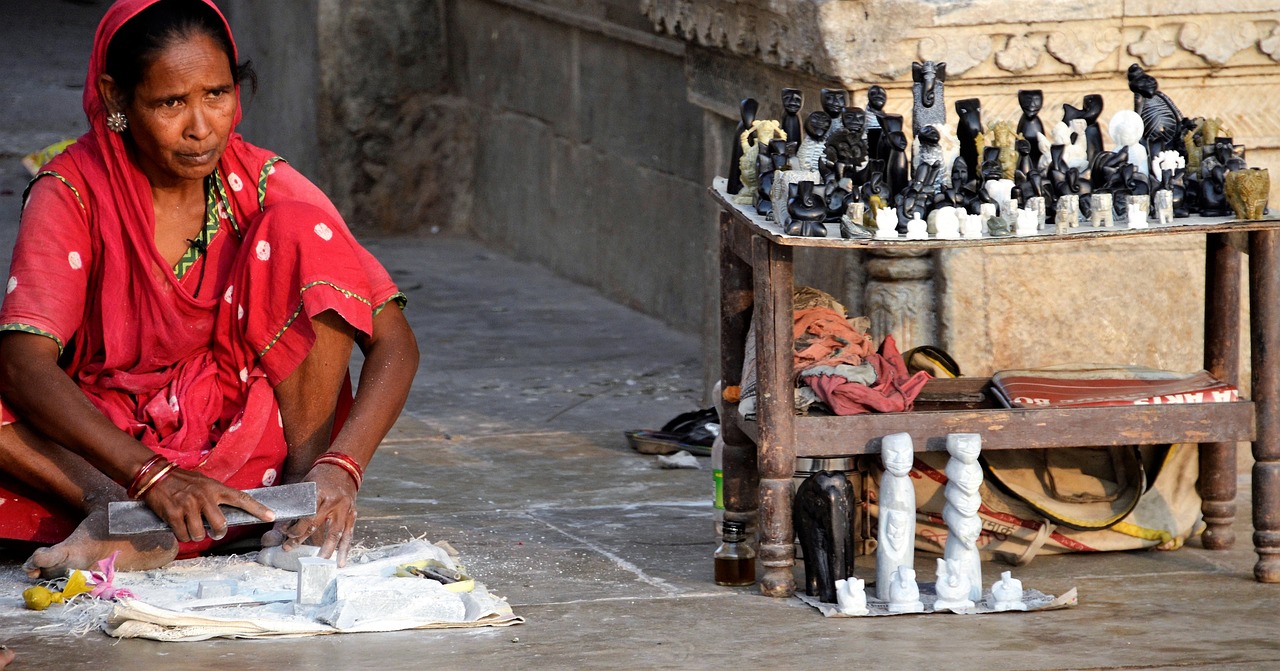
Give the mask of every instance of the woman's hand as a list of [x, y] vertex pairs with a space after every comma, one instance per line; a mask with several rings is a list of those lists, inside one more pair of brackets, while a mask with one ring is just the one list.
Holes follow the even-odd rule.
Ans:
[[283, 550], [288, 551], [310, 540], [310, 544], [320, 545], [320, 558], [335, 557], [339, 566], [345, 566], [352, 541], [353, 531], [357, 515], [356, 504], [357, 487], [350, 474], [341, 467], [322, 463], [312, 467], [304, 480], [317, 483], [317, 512], [314, 516], [277, 524], [275, 528], [263, 537], [264, 546], [283, 544]]
[[217, 506], [224, 504], [242, 509], [267, 523], [275, 519], [274, 512], [244, 492], [227, 486], [196, 472], [176, 468], [148, 490], [143, 498], [149, 508], [169, 525], [179, 542], [202, 541], [206, 536], [205, 528], [207, 523], [210, 537], [218, 541], [225, 536], [227, 528], [225, 516]]

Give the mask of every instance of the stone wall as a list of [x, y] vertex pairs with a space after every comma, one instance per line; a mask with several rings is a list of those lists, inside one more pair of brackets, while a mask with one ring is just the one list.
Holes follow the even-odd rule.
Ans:
[[705, 190], [711, 174], [703, 163], [704, 138], [714, 134], [705, 128], [703, 112], [687, 102], [682, 42], [654, 35], [635, 3], [618, 0], [474, 0], [449, 3], [449, 58], [477, 134], [472, 231], [483, 240], [602, 291], [606, 296], [694, 333], [709, 322], [709, 298], [714, 277], [714, 217]]
[[249, 0], [222, 0], [219, 4], [232, 25], [241, 59], [251, 59], [261, 86], [256, 94], [248, 90], [243, 91], [244, 116], [238, 130], [249, 141], [277, 152], [304, 174], [316, 179], [320, 177], [320, 150], [317, 131], [318, 117], [319, 62], [317, 56], [317, 0], [300, 0], [266, 3]]

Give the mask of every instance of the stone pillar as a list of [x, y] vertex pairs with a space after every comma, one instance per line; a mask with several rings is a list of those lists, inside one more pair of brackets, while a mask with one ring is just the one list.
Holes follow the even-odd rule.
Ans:
[[934, 254], [927, 250], [907, 250], [875, 250], [868, 254], [865, 300], [866, 314], [871, 318], [871, 333], [878, 340], [884, 336], [892, 334], [898, 347], [903, 351], [916, 346], [935, 343], [937, 336], [934, 283]]

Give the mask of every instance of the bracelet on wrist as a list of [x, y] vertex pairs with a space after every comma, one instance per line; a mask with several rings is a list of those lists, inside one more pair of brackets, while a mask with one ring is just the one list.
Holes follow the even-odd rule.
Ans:
[[177, 463], [169, 462], [161, 455], [156, 455], [146, 462], [135, 476], [126, 492], [128, 497], [135, 500], [140, 499], [153, 487], [166, 477], [177, 467]]
[[352, 477], [358, 491], [362, 485], [363, 473], [363, 469], [355, 459], [346, 454], [335, 452], [328, 452], [321, 455], [313, 462], [313, 466], [324, 464], [333, 465], [343, 469]]

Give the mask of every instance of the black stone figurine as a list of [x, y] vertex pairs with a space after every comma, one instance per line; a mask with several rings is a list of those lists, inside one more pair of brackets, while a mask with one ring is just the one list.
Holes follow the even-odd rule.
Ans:
[[1071, 121], [1077, 119], [1084, 119], [1086, 123], [1087, 156], [1090, 162], [1103, 150], [1103, 143], [1101, 131], [1097, 121], [1103, 109], [1103, 96], [1095, 94], [1084, 95], [1083, 102], [1083, 108], [1078, 109], [1069, 104], [1063, 104], [1063, 121], [1069, 126]]
[[997, 180], [1003, 178], [1003, 167], [1000, 160], [1001, 149], [998, 147], [985, 147], [979, 173], [983, 181]]
[[883, 120], [886, 115], [884, 107], [887, 102], [887, 91], [879, 85], [872, 85], [867, 92], [868, 102], [865, 114], [866, 124], [866, 130], [865, 135], [872, 158], [884, 159], [878, 154], [882, 132]]
[[790, 186], [791, 193], [787, 205], [787, 212], [791, 216], [783, 231], [789, 235], [812, 237], [824, 237], [828, 234], [823, 222], [827, 214], [826, 201], [815, 192], [815, 182], [805, 180]]
[[1143, 145], [1147, 148], [1149, 156], [1153, 158], [1160, 152], [1167, 149], [1178, 151], [1182, 156], [1186, 157], [1186, 149], [1183, 134], [1195, 126], [1188, 124], [1180, 111], [1168, 96], [1158, 90], [1158, 81], [1146, 72], [1135, 62], [1127, 71], [1129, 87], [1134, 94], [1134, 110], [1138, 112], [1144, 123]]
[[855, 184], [861, 184], [865, 178], [860, 169], [869, 157], [865, 136], [865, 112], [859, 107], [847, 107], [842, 114], [842, 129], [831, 134], [827, 141], [825, 150], [827, 162], [831, 164], [837, 179], [848, 178], [853, 180]]
[[1030, 143], [1030, 154], [1033, 166], [1038, 166], [1041, 155], [1039, 144], [1039, 138], [1044, 132], [1043, 125], [1038, 115], [1043, 105], [1043, 94], [1041, 90], [1019, 90], [1017, 94], [1018, 100], [1023, 113], [1016, 128], [1017, 132]]
[[781, 121], [781, 127], [789, 141], [798, 141], [801, 136], [802, 128], [799, 113], [803, 105], [803, 94], [799, 89], [791, 88], [783, 88], [781, 92], [782, 107], [784, 112]]
[[758, 102], [754, 99], [748, 98], [741, 101], [740, 106], [740, 121], [736, 128], [731, 144], [731, 155], [729, 167], [727, 189], [730, 194], [738, 194], [742, 188], [740, 163], [742, 155], [741, 143], [739, 139], [755, 120], [758, 109]]
[[906, 187], [908, 179], [907, 155], [908, 141], [906, 134], [902, 132], [903, 120], [900, 115], [886, 115], [882, 121], [881, 150], [884, 156], [885, 170], [885, 177], [891, 198]]
[[847, 92], [842, 89], [834, 89], [824, 88], [820, 90], [821, 98], [821, 108], [825, 111], [832, 121], [829, 133], [829, 135], [840, 129], [841, 126], [839, 121], [843, 111], [847, 105]]
[[803, 552], [806, 593], [811, 596], [818, 596], [823, 603], [836, 603], [835, 581], [848, 578], [854, 571], [854, 546], [852, 534], [852, 486], [844, 474], [837, 472], [819, 471], [806, 479], [796, 491], [793, 508], [793, 524]]
[[977, 138], [983, 135], [984, 131], [981, 118], [981, 108], [979, 99], [975, 98], [956, 100], [955, 109], [958, 116], [957, 135], [960, 147], [960, 156], [965, 162], [969, 175], [978, 175], [983, 167], [979, 160], [977, 144]]
[[946, 77], [946, 62], [925, 61], [912, 63], [913, 91], [913, 135], [919, 136], [926, 125], [943, 126], [946, 122], [946, 111], [944, 99], [944, 84]]

